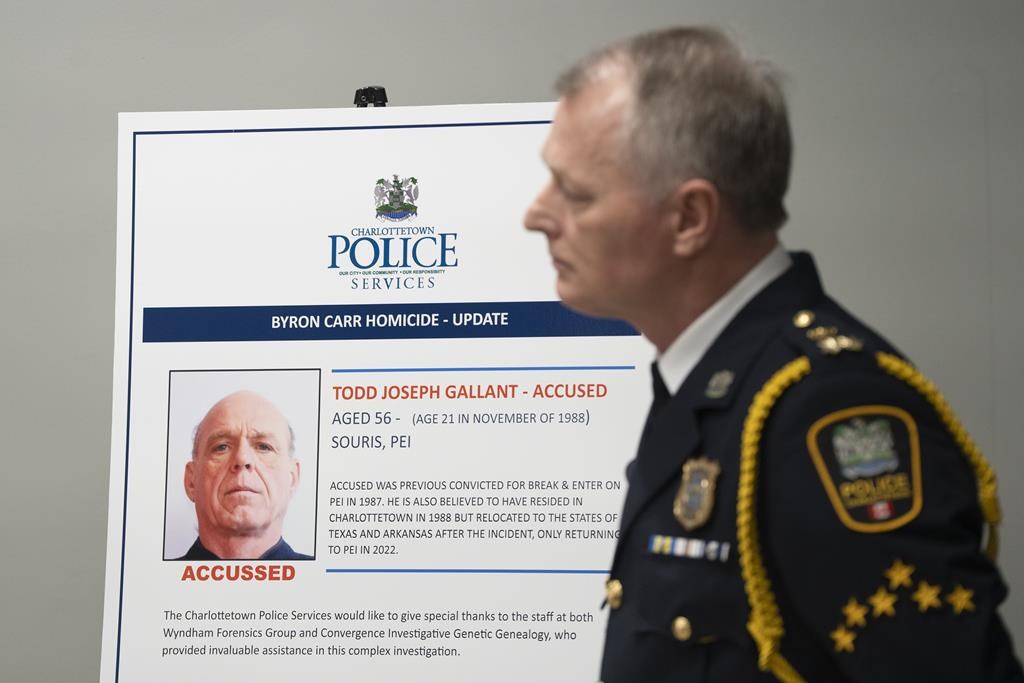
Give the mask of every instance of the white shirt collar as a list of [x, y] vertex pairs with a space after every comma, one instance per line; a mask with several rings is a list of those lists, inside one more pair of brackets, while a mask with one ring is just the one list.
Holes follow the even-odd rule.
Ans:
[[780, 243], [744, 276], [725, 294], [688, 326], [657, 359], [658, 369], [670, 393], [675, 394], [718, 336], [743, 307], [771, 282], [787, 270], [792, 265], [792, 259]]

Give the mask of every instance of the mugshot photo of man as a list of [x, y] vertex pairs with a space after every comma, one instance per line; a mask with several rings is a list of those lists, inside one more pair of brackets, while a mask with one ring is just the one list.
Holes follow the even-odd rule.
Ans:
[[779, 74], [771, 65], [748, 57], [717, 28], [681, 27], [643, 34], [601, 49], [570, 68], [555, 84], [560, 98], [542, 155], [551, 177], [525, 213], [525, 227], [546, 237], [560, 298], [573, 310], [631, 322], [658, 350], [652, 369], [654, 400], [634, 458], [626, 468], [628, 488], [604, 599], [609, 617], [600, 674], [604, 683], [803, 681], [1023, 681], [1024, 677], [998, 610], [1008, 592], [996, 564], [999, 512], [994, 473], [938, 390], [893, 345], [826, 295], [810, 253], [786, 251], [777, 235], [785, 221], [792, 148], [789, 116]]
[[171, 372], [170, 439], [168, 449], [168, 516], [164, 558], [178, 560], [311, 560], [313, 518], [309, 493], [314, 489], [316, 469], [317, 376], [307, 371], [210, 372]]
[[295, 459], [294, 433], [284, 417], [271, 402], [254, 392], [240, 391], [223, 398], [210, 409], [196, 430], [191, 460], [185, 464], [184, 483], [186, 495], [195, 504], [199, 530], [198, 538], [181, 560], [235, 559], [312, 559], [307, 555], [296, 553], [282, 537], [282, 526], [291, 498], [300, 481], [300, 463]]

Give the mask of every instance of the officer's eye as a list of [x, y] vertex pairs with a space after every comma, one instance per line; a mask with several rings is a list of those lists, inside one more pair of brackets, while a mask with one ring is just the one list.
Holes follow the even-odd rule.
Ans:
[[568, 203], [579, 206], [587, 204], [593, 200], [593, 196], [588, 192], [574, 185], [570, 185], [563, 181], [556, 179], [556, 185], [560, 194]]
[[563, 196], [570, 210], [579, 211], [587, 208], [595, 201], [595, 196], [591, 193], [586, 191], [573, 189], [573, 190], [563, 190]]

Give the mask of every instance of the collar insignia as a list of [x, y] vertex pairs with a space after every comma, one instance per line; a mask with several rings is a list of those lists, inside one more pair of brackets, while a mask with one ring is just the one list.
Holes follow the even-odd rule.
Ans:
[[718, 399], [723, 397], [727, 394], [732, 383], [735, 378], [735, 374], [729, 370], [721, 370], [712, 375], [705, 391], [705, 397], [712, 399]]

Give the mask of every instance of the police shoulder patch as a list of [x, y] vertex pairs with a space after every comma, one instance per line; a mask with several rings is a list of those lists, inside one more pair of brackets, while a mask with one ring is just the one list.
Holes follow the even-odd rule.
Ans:
[[827, 494], [841, 522], [852, 530], [865, 533], [885, 532], [907, 524], [919, 514], [922, 506], [922, 494], [919, 437], [916, 423], [910, 414], [898, 407], [885, 405], [864, 405], [833, 412], [816, 421], [807, 432], [808, 450]]

